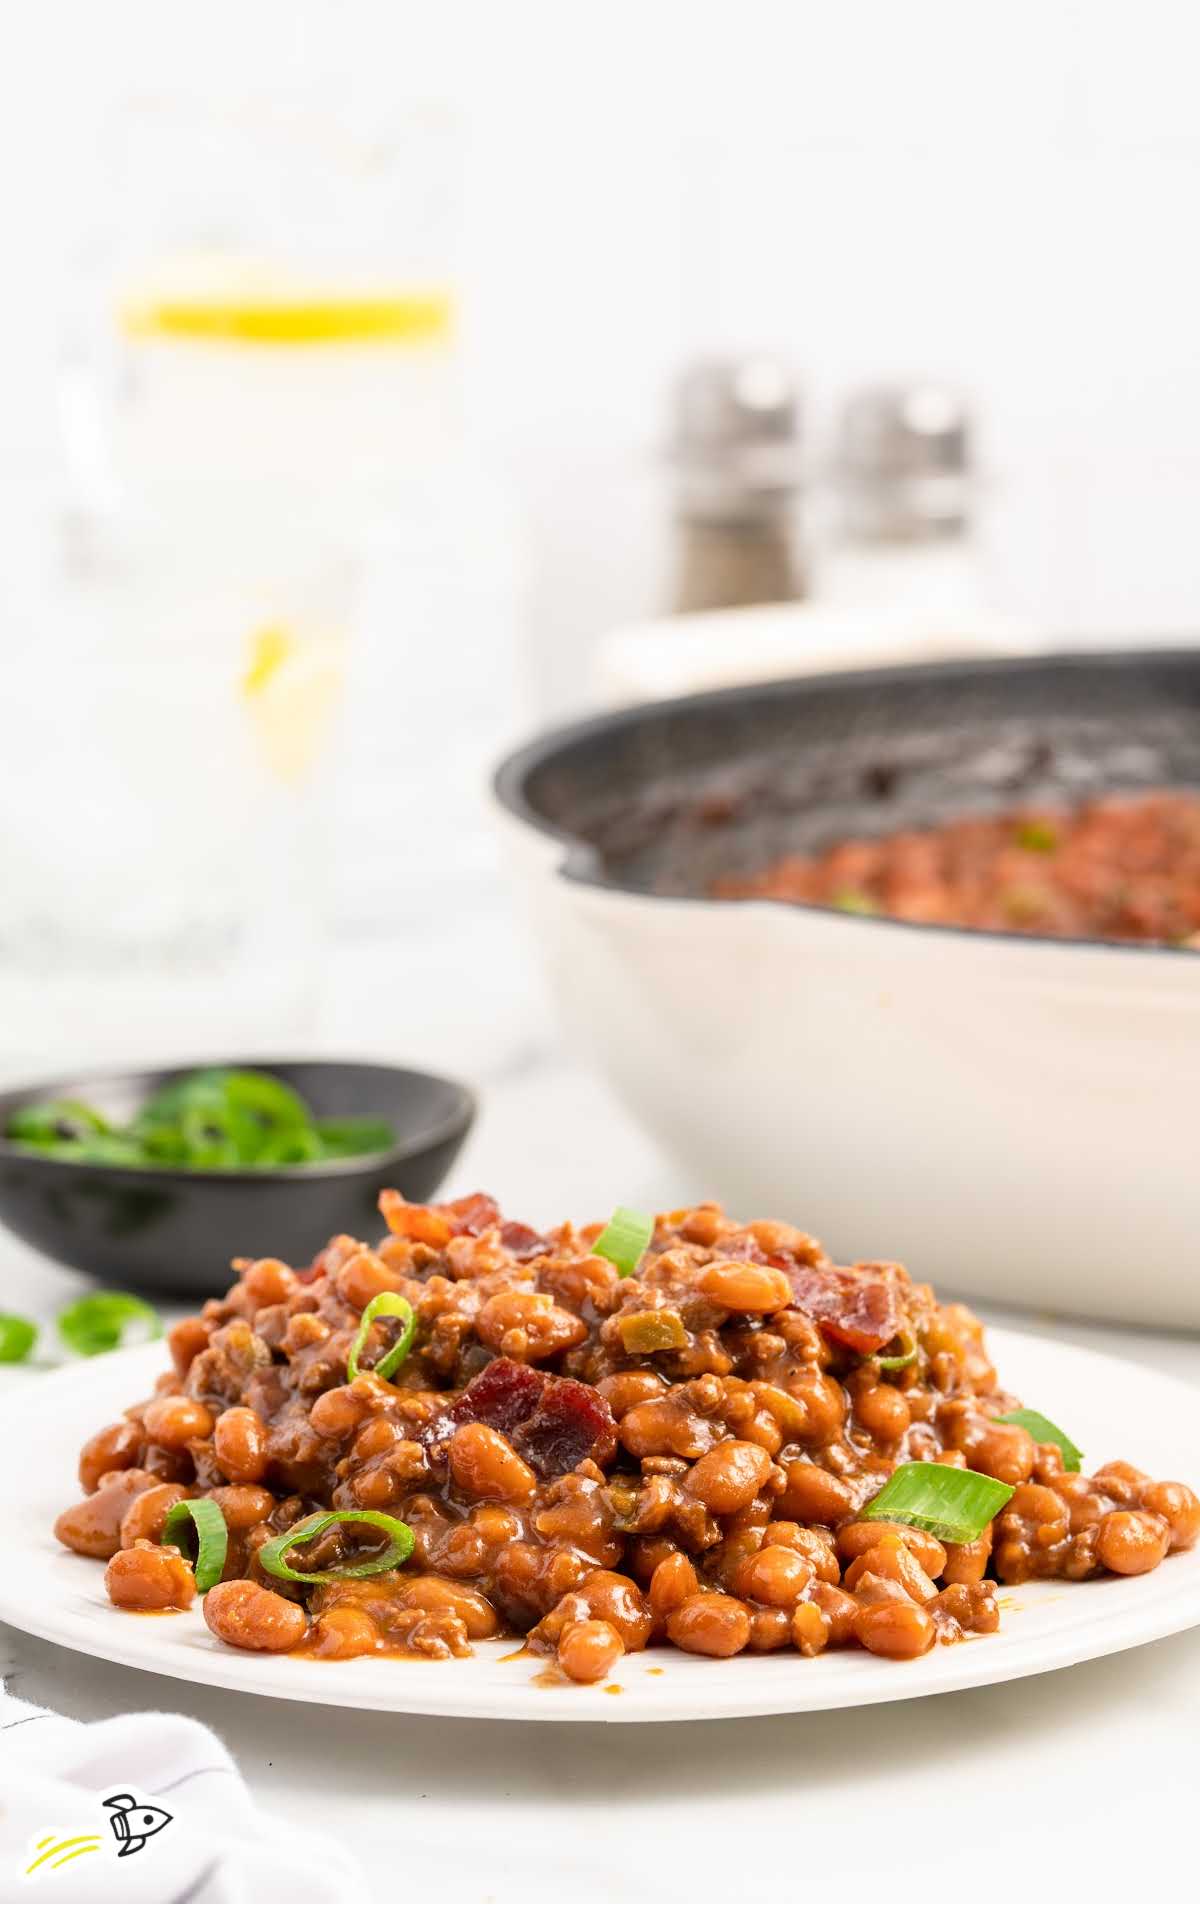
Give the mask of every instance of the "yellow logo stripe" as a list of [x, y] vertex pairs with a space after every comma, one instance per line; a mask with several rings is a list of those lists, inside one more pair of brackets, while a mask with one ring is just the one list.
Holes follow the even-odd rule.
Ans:
[[74, 1859], [87, 1853], [97, 1852], [99, 1848], [99, 1842], [81, 1845], [61, 1857], [55, 1859], [52, 1864], [51, 1869], [57, 1869]]
[[[56, 1864], [68, 1862], [64, 1859], [60, 1860], [57, 1856], [72, 1847], [77, 1847], [81, 1850], [97, 1850], [100, 1843], [100, 1835], [80, 1835], [75, 1838], [53, 1842], [52, 1837], [38, 1842], [39, 1855], [26, 1869], [26, 1876], [32, 1873], [48, 1860], [53, 1858]], [[41, 1851], [44, 1846], [49, 1846], [49, 1850]], [[74, 1852], [70, 1856], [78, 1856]]]

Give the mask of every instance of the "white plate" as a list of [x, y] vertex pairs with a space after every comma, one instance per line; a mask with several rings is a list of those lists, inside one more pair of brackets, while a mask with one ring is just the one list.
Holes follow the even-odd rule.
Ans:
[[[597, 1687], [538, 1684], [546, 1663], [524, 1654], [512, 1658], [517, 1641], [483, 1643], [468, 1661], [429, 1662], [366, 1658], [328, 1662], [238, 1653], [215, 1642], [198, 1611], [153, 1620], [118, 1612], [105, 1599], [102, 1566], [61, 1549], [50, 1532], [57, 1512], [79, 1496], [74, 1468], [85, 1437], [149, 1391], [164, 1362], [160, 1343], [79, 1364], [28, 1386], [0, 1414], [0, 1447], [30, 1455], [6, 1480], [0, 1617], [30, 1633], [89, 1655], [189, 1681], [288, 1699], [404, 1713], [548, 1721], [669, 1721], [817, 1710], [917, 1697], [1018, 1678], [1102, 1656], [1200, 1624], [1200, 1549], [1173, 1557], [1141, 1579], [1104, 1578], [1082, 1584], [1054, 1582], [1003, 1590], [1001, 1632], [940, 1648], [915, 1663], [892, 1663], [853, 1648], [809, 1660], [790, 1652], [715, 1662], [661, 1648], [624, 1658], [613, 1675], [619, 1694]], [[1164, 1479], [1200, 1480], [1196, 1391], [1135, 1365], [999, 1329], [990, 1334], [992, 1353], [1006, 1385], [1062, 1424], [1083, 1447], [1092, 1466], [1120, 1456]]]

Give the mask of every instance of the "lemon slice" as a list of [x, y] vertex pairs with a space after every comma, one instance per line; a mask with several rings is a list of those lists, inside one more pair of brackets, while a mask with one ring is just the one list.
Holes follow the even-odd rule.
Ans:
[[127, 303], [120, 314], [125, 335], [137, 338], [168, 338], [242, 345], [298, 346], [319, 344], [382, 343], [413, 345], [444, 340], [451, 331], [452, 301], [448, 293], [433, 291], [387, 296], [159, 296]]
[[241, 681], [241, 696], [269, 769], [281, 780], [296, 786], [307, 777], [329, 730], [342, 683], [341, 643], [330, 637], [300, 639], [285, 624], [277, 623], [260, 627], [249, 638], [249, 663]]

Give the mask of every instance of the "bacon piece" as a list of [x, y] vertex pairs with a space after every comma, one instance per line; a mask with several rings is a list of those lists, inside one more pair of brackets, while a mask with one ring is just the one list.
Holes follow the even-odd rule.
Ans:
[[500, 1244], [519, 1262], [526, 1262], [550, 1252], [551, 1245], [548, 1239], [524, 1224], [516, 1222], [504, 1222], [500, 1229]]
[[498, 1222], [500, 1214], [499, 1207], [493, 1198], [483, 1193], [475, 1193], [447, 1203], [432, 1205], [411, 1204], [397, 1191], [384, 1189], [379, 1198], [379, 1207], [392, 1233], [440, 1249], [454, 1236], [463, 1235], [477, 1236]]
[[545, 1377], [534, 1368], [499, 1356], [485, 1367], [468, 1385], [448, 1412], [456, 1426], [478, 1420], [508, 1436], [534, 1413], [540, 1401]]
[[834, 1265], [814, 1266], [782, 1258], [773, 1259], [786, 1273], [792, 1285], [795, 1306], [820, 1326], [830, 1337], [865, 1355], [878, 1351], [896, 1335], [904, 1320], [894, 1283], [885, 1276], [871, 1273], [884, 1266], [839, 1267]]
[[479, 1421], [505, 1435], [521, 1455], [544, 1479], [568, 1473], [587, 1456], [599, 1463], [611, 1461], [616, 1449], [615, 1420], [607, 1403], [592, 1386], [567, 1378], [558, 1378], [500, 1356], [476, 1376], [446, 1413], [431, 1428], [439, 1441], [464, 1422]]
[[616, 1425], [607, 1401], [592, 1386], [572, 1379], [547, 1376], [537, 1409], [517, 1430], [511, 1440], [520, 1455], [545, 1479], [569, 1473], [586, 1457], [602, 1466], [611, 1461], [616, 1449]]

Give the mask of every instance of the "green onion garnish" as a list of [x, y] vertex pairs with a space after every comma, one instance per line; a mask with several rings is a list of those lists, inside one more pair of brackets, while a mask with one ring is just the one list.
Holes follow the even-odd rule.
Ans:
[[390, 1292], [383, 1292], [371, 1299], [361, 1314], [360, 1324], [347, 1360], [347, 1379], [354, 1381], [360, 1373], [359, 1361], [372, 1325], [378, 1316], [389, 1315], [404, 1318], [404, 1327], [400, 1336], [373, 1367], [370, 1373], [385, 1379], [391, 1376], [406, 1358], [412, 1346], [416, 1328], [416, 1317], [411, 1305], [402, 1295]]
[[906, 1329], [902, 1329], [893, 1340], [898, 1347], [894, 1352], [887, 1354], [878, 1354], [870, 1359], [882, 1370], [898, 1370], [907, 1367], [916, 1360], [918, 1353], [918, 1346], [915, 1336]]
[[186, 1555], [187, 1549], [181, 1535], [190, 1522], [196, 1536], [196, 1552], [193, 1569], [197, 1590], [202, 1594], [220, 1582], [226, 1561], [228, 1542], [227, 1526], [221, 1509], [213, 1500], [205, 1498], [180, 1500], [167, 1512], [159, 1542], [178, 1546]]
[[621, 1277], [632, 1276], [636, 1271], [645, 1252], [653, 1239], [655, 1225], [653, 1217], [622, 1207], [618, 1207], [592, 1247], [593, 1254], [604, 1257], [615, 1265]]
[[1025, 1428], [1037, 1442], [1055, 1444], [1062, 1452], [1064, 1469], [1069, 1472], [1079, 1472], [1083, 1453], [1062, 1430], [1048, 1418], [1034, 1410], [1022, 1408], [996, 1418], [1000, 1422], [1016, 1425]]
[[62, 1311], [57, 1319], [58, 1332], [67, 1346], [79, 1355], [89, 1356], [105, 1352], [135, 1341], [149, 1341], [163, 1334], [161, 1322], [152, 1306], [127, 1293], [103, 1291], [84, 1297]]
[[1033, 819], [1017, 824], [1015, 837], [1017, 844], [1025, 850], [1041, 853], [1053, 853], [1058, 848], [1059, 840], [1056, 828], [1047, 821]]
[[859, 889], [847, 887], [837, 890], [831, 897], [832, 907], [847, 913], [866, 917], [876, 915], [879, 909], [868, 894]]
[[899, 1465], [885, 1486], [861, 1512], [861, 1518], [895, 1521], [915, 1526], [944, 1540], [959, 1544], [974, 1541], [1014, 1493], [1013, 1488], [988, 1476], [969, 1470], [931, 1462], [911, 1462]]
[[18, 1363], [26, 1360], [33, 1350], [38, 1334], [37, 1326], [23, 1317], [10, 1314], [0, 1314], [0, 1363]]
[[[406, 1523], [381, 1512], [362, 1510], [318, 1513], [299, 1523], [258, 1550], [257, 1558], [264, 1570], [280, 1579], [306, 1583], [319, 1583], [364, 1577], [402, 1566], [407, 1561], [414, 1547], [414, 1535]], [[389, 1536], [387, 1546], [379, 1553], [364, 1561], [321, 1572], [304, 1572], [293, 1569], [285, 1557], [293, 1547], [307, 1543], [337, 1523], [361, 1523], [380, 1529]]]
[[392, 1126], [375, 1117], [340, 1117], [319, 1121], [300, 1095], [275, 1075], [253, 1070], [209, 1067], [178, 1076], [150, 1096], [130, 1123], [117, 1129], [88, 1104], [70, 1098], [21, 1106], [9, 1119], [2, 1135], [24, 1148], [66, 1161], [137, 1168], [182, 1168], [199, 1171], [268, 1169], [370, 1155], [387, 1149], [396, 1142]]

